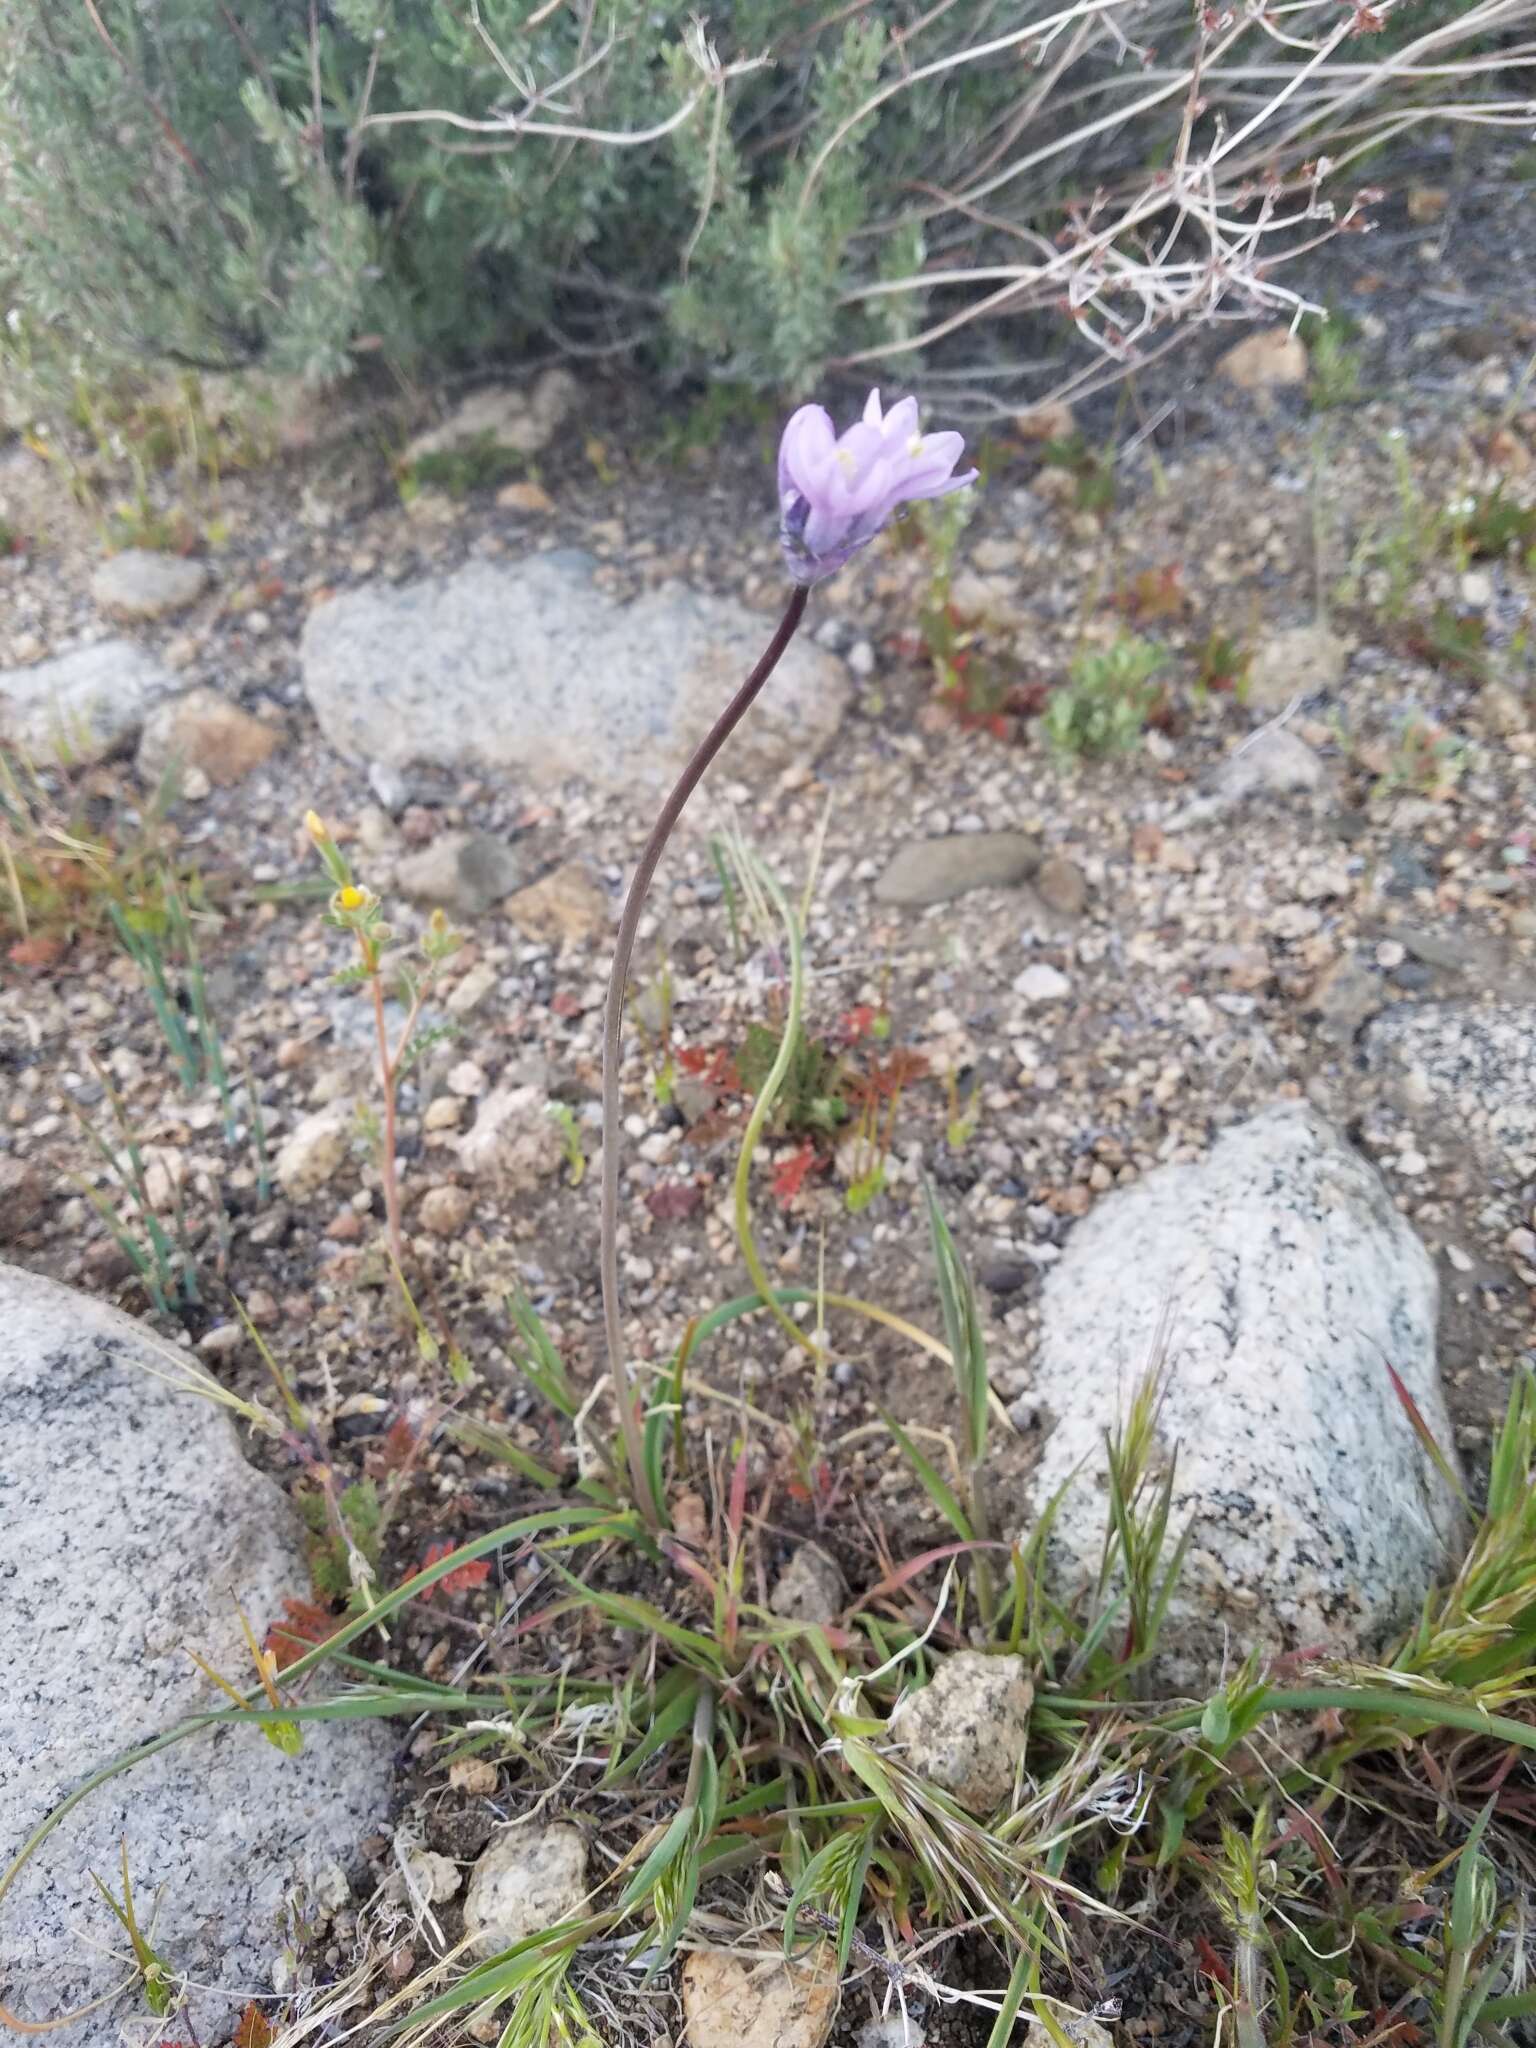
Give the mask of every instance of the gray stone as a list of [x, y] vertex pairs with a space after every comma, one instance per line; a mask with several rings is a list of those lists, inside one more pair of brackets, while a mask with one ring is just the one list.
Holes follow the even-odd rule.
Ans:
[[488, 444], [530, 455], [542, 452], [569, 415], [580, 397], [579, 385], [569, 371], [553, 367], [540, 376], [531, 387], [490, 385], [469, 394], [443, 423], [414, 437], [404, 453], [403, 466], [410, 468], [423, 457]]
[[1257, 650], [1248, 673], [1247, 702], [1261, 709], [1279, 710], [1294, 698], [1333, 689], [1343, 679], [1349, 647], [1321, 621], [1282, 630], [1270, 636]]
[[[0, 1267], [0, 1436], [5, 1444], [0, 1506], [0, 1858], [7, 1859], [64, 1794], [104, 1763], [185, 1717], [225, 1703], [187, 1653], [190, 1647], [241, 1690], [255, 1681], [234, 1603], [238, 1600], [258, 1637], [308, 1585], [301, 1526], [280, 1490], [244, 1462], [231, 1422], [212, 1405], [165, 1383], [182, 1355], [113, 1310], [32, 1273]], [[396, 1734], [378, 1720], [306, 1725], [301, 1754], [286, 1758], [253, 1726], [222, 1725], [169, 1747], [91, 1792], [43, 1843], [5, 1899], [0, 1998], [34, 2022], [75, 2010], [123, 1982], [122, 1935], [90, 1881], [93, 1870], [119, 1896], [124, 1839], [137, 1912], [173, 1976], [197, 1987], [165, 2034], [224, 2042], [250, 1993], [271, 1984], [284, 1900], [298, 1885], [325, 1889], [388, 1810]], [[46, 2038], [64, 2048], [104, 2048], [151, 2022], [135, 1989]]]
[[1476, 1160], [1487, 1171], [1506, 1181], [1536, 1178], [1536, 1004], [1447, 1002], [1394, 1005], [1371, 1024], [1363, 1042], [1367, 1068], [1418, 1132]]
[[208, 583], [207, 569], [200, 561], [153, 550], [130, 548], [99, 564], [91, 579], [91, 597], [101, 609], [122, 622], [152, 620], [183, 610], [200, 596]]
[[177, 690], [177, 680], [152, 656], [128, 640], [111, 638], [22, 669], [0, 671], [0, 737], [37, 763], [95, 763], [129, 747], [153, 703]]
[[1476, 948], [1466, 940], [1452, 933], [1438, 933], [1415, 927], [1396, 926], [1393, 934], [1417, 961], [1430, 968], [1448, 974], [1457, 975], [1467, 972], [1476, 962]]
[[1034, 874], [1040, 864], [1040, 849], [1036, 840], [1020, 832], [1006, 830], [909, 841], [899, 848], [874, 886], [877, 901], [903, 907], [922, 907], [945, 902], [982, 888], [1016, 887]]
[[1328, 771], [1321, 757], [1304, 741], [1283, 726], [1265, 727], [1227, 757], [1215, 773], [1209, 793], [1195, 804], [1213, 816], [1251, 800], [1268, 796], [1284, 797], [1314, 793], [1328, 786]]
[[1013, 991], [1032, 1003], [1062, 1001], [1070, 995], [1071, 985], [1069, 978], [1060, 970], [1047, 962], [1034, 962], [1021, 971], [1011, 983]]
[[1035, 893], [1048, 908], [1063, 917], [1075, 918], [1082, 915], [1088, 899], [1088, 884], [1082, 870], [1070, 859], [1059, 854], [1047, 857], [1041, 864], [1034, 882]]
[[[625, 792], [667, 786], [764, 649], [774, 623], [737, 603], [668, 584], [621, 605], [595, 587], [592, 557], [572, 551], [555, 551], [513, 563], [471, 562], [448, 576], [401, 586], [371, 584], [315, 607], [306, 623], [301, 647], [305, 688], [327, 739], [342, 753], [402, 767], [414, 761], [479, 772], [509, 771], [533, 787], [576, 775]], [[819, 751], [836, 730], [850, 691], [843, 665], [806, 639], [793, 643], [732, 742], [727, 767], [749, 780]]]
[[397, 861], [395, 880], [400, 892], [410, 900], [468, 920], [480, 916], [527, 879], [524, 860], [513, 845], [482, 831], [452, 831], [441, 834], [428, 846]]
[[1352, 1043], [1364, 1023], [1381, 1008], [1385, 998], [1381, 977], [1367, 968], [1355, 954], [1343, 955], [1322, 974], [1303, 1006], [1303, 1013], [1319, 1020], [1322, 1035], [1333, 1043], [1341, 1045]]
[[1034, 1688], [1022, 1658], [962, 1650], [944, 1659], [927, 1685], [904, 1696], [888, 1721], [889, 1739], [910, 1769], [950, 1793], [962, 1806], [979, 1815], [990, 1813], [1009, 1796], [1026, 1748]]
[[834, 1623], [848, 1600], [848, 1591], [841, 1571], [834, 1559], [818, 1545], [806, 1541], [797, 1547], [772, 1590], [769, 1604], [773, 1614], [826, 1627]]
[[1449, 1458], [1453, 1440], [1434, 1358], [1437, 1292], [1434, 1266], [1373, 1169], [1313, 1110], [1283, 1101], [1224, 1134], [1203, 1162], [1165, 1166], [1104, 1198], [1078, 1226], [1045, 1281], [1033, 1393], [1055, 1420], [1015, 1524], [1026, 1528], [1070, 1477], [1053, 1532], [1052, 1566], [1067, 1593], [1097, 1574], [1107, 1507], [1103, 1436], [1122, 1421], [1143, 1374], [1160, 1361], [1164, 1384], [1155, 1424], [1154, 1478], [1177, 1456], [1171, 1527], [1192, 1526], [1190, 1545], [1165, 1628], [1157, 1682], [1201, 1691], [1254, 1645], [1269, 1652], [1319, 1647], [1340, 1658], [1373, 1653], [1410, 1618], [1449, 1559], [1458, 1519], [1450, 1492], [1420, 1447], [1386, 1369], [1395, 1368]]
[[464, 1927], [476, 1955], [483, 1958], [579, 1914], [588, 1889], [586, 1840], [579, 1829], [568, 1823], [558, 1822], [543, 1826], [514, 1826], [499, 1833], [481, 1855], [471, 1877], [464, 1907]]

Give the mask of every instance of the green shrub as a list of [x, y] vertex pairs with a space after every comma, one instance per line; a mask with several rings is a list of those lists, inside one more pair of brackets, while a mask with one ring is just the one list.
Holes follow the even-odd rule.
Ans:
[[[712, 369], [745, 387], [802, 386], [830, 365], [916, 368], [915, 336], [1061, 306], [1071, 283], [1079, 322], [1114, 350], [1150, 325], [1209, 310], [1186, 260], [1220, 215], [1225, 288], [1263, 304], [1286, 241], [1316, 237], [1303, 209], [1246, 244], [1234, 221], [1259, 222], [1256, 167], [1310, 195], [1308, 164], [1329, 151], [1330, 64], [1350, 64], [1350, 132], [1360, 149], [1432, 89], [1430, 69], [1370, 67], [1390, 39], [1371, 30], [1337, 43], [1320, 67], [1298, 42], [1274, 42], [1257, 19], [1235, 27], [1231, 61], [1200, 81], [1205, 109], [1185, 186], [1169, 182], [1200, 25], [1184, 0], [1086, 0], [1067, 30], [1041, 35], [1034, 12], [979, 0], [888, 0], [869, 10], [785, 8], [782, 0], [732, 0], [707, 43], [690, 0], [606, 0], [603, 7], [483, 0], [473, 9], [423, 0], [281, 0], [239, 9], [221, 0], [0, 0], [0, 277], [23, 312], [0, 337], [8, 380], [159, 365], [266, 369], [327, 381], [372, 353], [406, 366], [479, 361], [527, 347], [643, 353], [662, 371]], [[1209, 175], [1210, 224], [1192, 195], [1218, 119], [1250, 121], [1243, 58], [1270, 66], [1274, 103], [1246, 152], [1226, 152]], [[1424, 0], [1378, 0], [1398, 47], [1432, 31], [1441, 64], [1471, 35]], [[1466, 86], [1465, 101], [1511, 89], [1492, 71]], [[1153, 220], [1187, 228], [1156, 255]], [[1092, 201], [1093, 247], [1082, 243], [1083, 202]]]
[[1068, 681], [1053, 692], [1041, 723], [1050, 744], [1064, 754], [1100, 756], [1136, 749], [1159, 694], [1154, 678], [1167, 661], [1164, 648], [1135, 634], [1122, 633], [1103, 650], [1085, 650], [1072, 661]]

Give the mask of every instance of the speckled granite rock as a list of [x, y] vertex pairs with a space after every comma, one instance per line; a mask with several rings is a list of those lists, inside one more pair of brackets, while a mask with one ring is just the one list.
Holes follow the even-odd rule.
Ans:
[[1164, 1167], [1107, 1198], [1078, 1226], [1044, 1286], [1041, 1339], [1031, 1393], [1055, 1421], [1015, 1526], [1026, 1526], [1079, 1465], [1056, 1525], [1052, 1557], [1064, 1583], [1078, 1584], [1097, 1568], [1105, 1513], [1103, 1433], [1119, 1419], [1155, 1350], [1165, 1314], [1167, 1385], [1157, 1431], [1164, 1458], [1178, 1445], [1173, 1525], [1193, 1520], [1193, 1538], [1166, 1635], [1161, 1680], [1198, 1691], [1254, 1644], [1275, 1650], [1321, 1647], [1341, 1657], [1372, 1651], [1409, 1619], [1448, 1558], [1457, 1533], [1455, 1505], [1418, 1444], [1395, 1396], [1386, 1364], [1396, 1368], [1447, 1453], [1454, 1442], [1434, 1362], [1437, 1286], [1432, 1264], [1375, 1173], [1321, 1117], [1298, 1103], [1278, 1103], [1224, 1134], [1202, 1163]]
[[1368, 1070], [1378, 1077], [1395, 1104], [1424, 1136], [1471, 1154], [1488, 1171], [1505, 1179], [1536, 1179], [1536, 1005], [1452, 1003], [1395, 1004], [1371, 1023], [1363, 1042]]
[[111, 638], [23, 668], [0, 671], [0, 738], [19, 748], [37, 763], [100, 761], [128, 745], [137, 734], [151, 706], [177, 689], [176, 680], [154, 657], [128, 640]]
[[[258, 1635], [308, 1583], [297, 1521], [281, 1492], [245, 1462], [227, 1417], [132, 1363], [166, 1369], [162, 1354], [130, 1319], [42, 1277], [0, 1266], [0, 1714], [0, 1863], [8, 1862], [35, 1825], [92, 1769], [219, 1697], [186, 1653], [189, 1645], [238, 1685], [252, 1676], [233, 1601], [239, 1599]], [[154, 1944], [170, 1968], [198, 1983], [183, 2021], [166, 2032], [222, 2042], [251, 1990], [269, 1988], [281, 1940], [276, 1914], [297, 1882], [330, 1881], [388, 1809], [392, 1738], [381, 1721], [308, 1726], [301, 1755], [287, 1759], [254, 1729], [221, 1728], [165, 1750], [89, 1795], [43, 1845], [0, 1908], [0, 1999], [26, 2019], [69, 2013], [122, 1981], [121, 1936], [89, 1879], [93, 1870], [117, 1891], [124, 1837], [139, 1916], [146, 1921], [163, 1886]], [[127, 2019], [147, 2020], [141, 2001], [130, 1995], [46, 2037], [59, 2048], [107, 2048]]]
[[[513, 563], [472, 561], [448, 576], [403, 585], [369, 584], [313, 608], [301, 646], [304, 685], [326, 738], [342, 753], [400, 768], [413, 761], [478, 771], [513, 770], [529, 784], [577, 776], [620, 790], [667, 785], [762, 652], [776, 621], [730, 601], [667, 584], [623, 605], [596, 588], [591, 556], [561, 549]], [[791, 645], [768, 688], [733, 740], [728, 771], [744, 781], [817, 753], [837, 729], [851, 687], [843, 664], [804, 636]]]

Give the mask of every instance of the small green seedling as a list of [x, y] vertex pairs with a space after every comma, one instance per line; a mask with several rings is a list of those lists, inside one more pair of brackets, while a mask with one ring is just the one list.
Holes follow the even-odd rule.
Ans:
[[[283, 1718], [262, 1720], [262, 1733], [284, 1755], [297, 1755], [302, 1747], [303, 1736], [299, 1722], [283, 1715], [285, 1704], [276, 1686], [277, 1660], [275, 1652], [259, 1645], [244, 1612], [236, 1602], [236, 1611], [262, 1690], [273, 1713]], [[184, 1646], [198, 1668], [242, 1710], [249, 1710], [248, 1700], [200, 1655], [188, 1646]]]
[[568, 1175], [568, 1184], [573, 1188], [581, 1184], [585, 1171], [586, 1161], [577, 1120], [569, 1105], [560, 1101], [552, 1101], [547, 1106], [547, 1113], [559, 1128], [564, 1145]]
[[1041, 722], [1048, 741], [1059, 753], [1088, 757], [1102, 757], [1136, 749], [1160, 694], [1153, 680], [1168, 659], [1163, 647], [1136, 634], [1122, 633], [1105, 649], [1084, 649], [1072, 662], [1067, 682], [1054, 691]]
[[89, 1874], [102, 1897], [128, 1936], [140, 1978], [145, 2002], [154, 2017], [163, 2018], [175, 2008], [178, 1994], [168, 1966], [139, 1927], [135, 1911], [125, 1838], [121, 1845], [121, 1875], [123, 1895], [120, 1903], [94, 1871]]

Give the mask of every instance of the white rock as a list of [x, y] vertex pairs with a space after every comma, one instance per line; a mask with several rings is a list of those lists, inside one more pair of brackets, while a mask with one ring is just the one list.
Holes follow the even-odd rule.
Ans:
[[0, 671], [0, 736], [38, 764], [98, 762], [129, 746], [154, 703], [177, 690], [176, 678], [149, 654], [127, 640], [115, 639], [96, 643], [26, 668]]
[[808, 1956], [788, 1960], [699, 1949], [689, 1954], [684, 1964], [681, 1987], [688, 2048], [821, 2048], [831, 2031], [838, 2010], [838, 1974], [824, 1946]]
[[927, 2031], [909, 2012], [894, 2008], [865, 2022], [855, 2035], [855, 2048], [925, 2048]]
[[1326, 787], [1329, 778], [1324, 762], [1307, 743], [1284, 727], [1267, 726], [1230, 754], [1216, 771], [1209, 791], [1185, 809], [1179, 822], [1190, 822], [1220, 814], [1251, 800], [1268, 796], [1282, 797], [1314, 793]]
[[1367, 1065], [1396, 1107], [1412, 1120], [1417, 1132], [1477, 1161], [1488, 1172], [1503, 1180], [1536, 1178], [1536, 1004], [1451, 1002], [1394, 1005], [1372, 1022], [1362, 1042]]
[[559, 1171], [565, 1159], [564, 1139], [549, 1112], [544, 1091], [533, 1084], [512, 1085], [502, 1082], [482, 1101], [473, 1127], [457, 1143], [458, 1158], [468, 1175], [489, 1181], [508, 1193], [526, 1190]]
[[[102, 1764], [180, 1719], [224, 1702], [187, 1653], [188, 1646], [239, 1687], [253, 1678], [235, 1601], [259, 1638], [307, 1583], [302, 1529], [282, 1493], [244, 1461], [231, 1423], [216, 1407], [165, 1384], [176, 1354], [124, 1316], [37, 1275], [0, 1267], [0, 1440], [4, 1440], [5, 1500], [0, 1536], [0, 1843], [7, 1858], [64, 1794]], [[90, 1794], [44, 1843], [4, 1901], [4, 2002], [31, 2021], [71, 2011], [123, 1982], [122, 1936], [91, 1882], [92, 1870], [120, 1893], [123, 1838], [138, 1911], [171, 1969], [195, 1985], [187, 2013], [167, 2023], [167, 2035], [223, 2041], [250, 1988], [270, 1980], [284, 1897], [297, 1882], [326, 1889], [388, 1809], [395, 1735], [381, 1721], [306, 1725], [301, 1754], [286, 1758], [253, 1727], [226, 1725], [163, 1750]], [[135, 1989], [47, 2039], [61, 2048], [100, 2048], [141, 2032], [147, 2017]]]
[[[1074, 2048], [1114, 2048], [1114, 2036], [1090, 2014], [1073, 2013], [1057, 2009], [1052, 2016], [1058, 2030]], [[1026, 2033], [1024, 2048], [1057, 2048], [1057, 2038], [1039, 2017], [1032, 2017]]]
[[1096, 1573], [1105, 1522], [1103, 1433], [1120, 1422], [1142, 1376], [1165, 1343], [1166, 1390], [1156, 1423], [1159, 1467], [1178, 1449], [1173, 1525], [1194, 1525], [1184, 1572], [1168, 1620], [1159, 1682], [1201, 1689], [1255, 1644], [1271, 1651], [1321, 1646], [1342, 1657], [1372, 1652], [1411, 1617], [1448, 1558], [1458, 1523], [1450, 1494], [1421, 1449], [1394, 1393], [1386, 1364], [1397, 1370], [1448, 1457], [1455, 1454], [1434, 1356], [1437, 1292], [1434, 1266], [1375, 1173], [1320, 1116], [1296, 1103], [1278, 1103], [1223, 1135], [1202, 1163], [1165, 1166], [1103, 1199], [1073, 1231], [1064, 1258], [1046, 1277], [1033, 1393], [1055, 1420], [1018, 1521], [1026, 1528], [1070, 1474], [1074, 1476], [1056, 1523], [1052, 1563], [1066, 1591]]
[[200, 561], [152, 550], [129, 548], [101, 563], [91, 576], [91, 595], [98, 606], [116, 619], [127, 622], [156, 619], [187, 608], [203, 591], [208, 581], [206, 568]]
[[463, 1874], [453, 1859], [443, 1854], [423, 1848], [417, 1848], [408, 1853], [404, 1858], [410, 1893], [425, 1905], [440, 1904], [455, 1896], [463, 1884]]
[[274, 1166], [279, 1186], [290, 1199], [303, 1200], [318, 1192], [335, 1174], [348, 1156], [354, 1120], [350, 1104], [340, 1101], [329, 1103], [305, 1116], [280, 1144]]
[[587, 1891], [587, 1842], [578, 1828], [559, 1822], [543, 1826], [515, 1826], [501, 1831], [481, 1855], [471, 1877], [464, 1907], [464, 1927], [478, 1957], [492, 1955], [520, 1940], [580, 1914]]
[[[522, 783], [541, 787], [575, 775], [625, 791], [668, 785], [762, 650], [774, 623], [736, 602], [667, 585], [620, 605], [595, 586], [591, 556], [559, 549], [516, 561], [473, 560], [448, 576], [401, 585], [372, 583], [315, 606], [305, 625], [301, 649], [304, 685], [327, 739], [344, 754], [402, 768], [413, 761], [476, 772], [514, 771]], [[845, 667], [809, 640], [795, 641], [732, 746], [732, 770], [746, 781], [818, 752], [836, 730], [851, 690]]]
[[912, 1770], [935, 1783], [975, 1814], [988, 1814], [1010, 1795], [1026, 1746], [1034, 1690], [1022, 1658], [962, 1650], [945, 1658], [926, 1687], [905, 1696], [890, 1717], [888, 1738]]
[[1011, 983], [1014, 992], [1032, 1002], [1044, 1002], [1062, 1000], [1071, 994], [1071, 983], [1065, 974], [1047, 963], [1037, 962], [1025, 968]]

